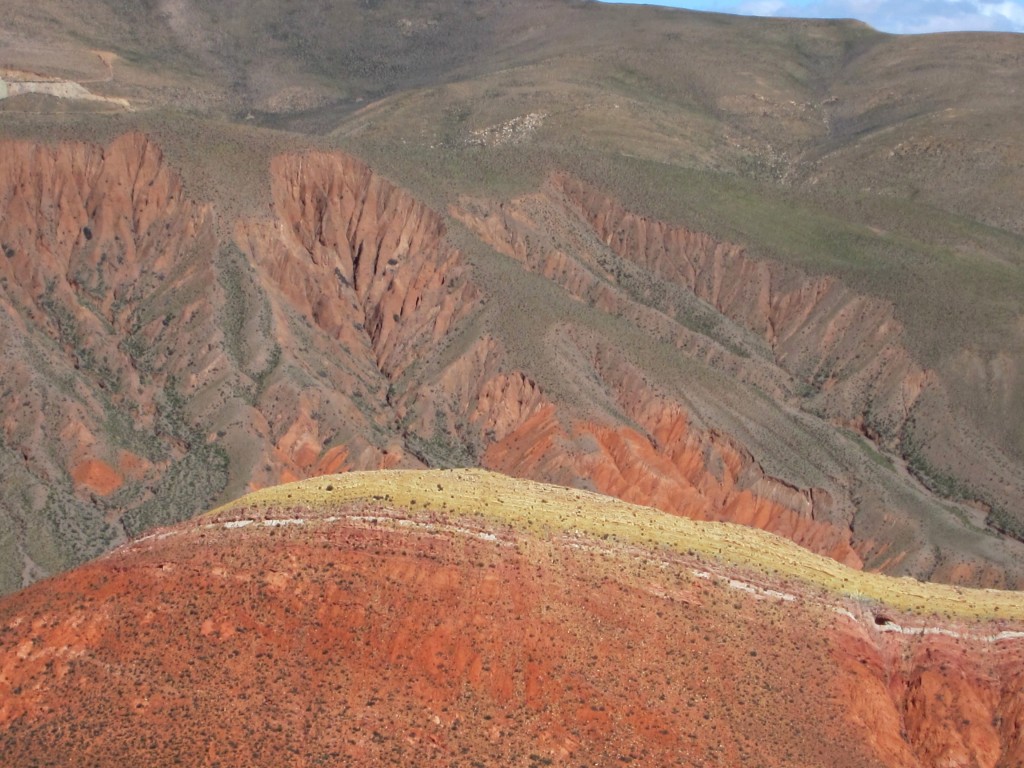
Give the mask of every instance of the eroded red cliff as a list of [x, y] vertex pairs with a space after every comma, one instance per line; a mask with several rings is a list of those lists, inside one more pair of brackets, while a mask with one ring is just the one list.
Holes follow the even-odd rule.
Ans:
[[861, 621], [840, 620], [834, 633], [833, 656], [841, 672], [842, 696], [849, 706], [848, 721], [866, 734], [886, 765], [917, 766], [959, 766], [985, 768], [1019, 765], [1024, 758], [1021, 690], [1024, 683], [1024, 662], [1019, 633], [1000, 631], [998, 625], [983, 632], [951, 622], [939, 627], [900, 626], [880, 612], [873, 630], [868, 615]]
[[[996, 466], [1001, 477], [1013, 475], [1008, 459], [986, 442], [953, 404], [942, 378], [915, 361], [891, 303], [854, 292], [833, 277], [808, 275], [782, 263], [752, 258], [742, 247], [631, 212], [599, 190], [574, 177], [555, 173], [541, 190], [511, 200], [461, 199], [449, 212], [499, 252], [558, 285], [586, 306], [632, 322], [663, 346], [675, 347], [681, 358], [697, 361], [748, 387], [744, 405], [720, 392], [675, 393], [670, 397], [687, 417], [719, 424], [766, 419], [756, 400], [766, 393], [784, 408], [794, 406], [855, 437], [872, 461], [906, 474], [905, 465], [932, 488], [932, 476], [963, 477], [961, 492], [988, 499], [1006, 491], [990, 484]], [[721, 506], [732, 519], [779, 531], [816, 548], [876, 568], [927, 574], [940, 579], [1007, 587], [1020, 581], [952, 556], [927, 554], [913, 543], [931, 523], [934, 513], [921, 511], [915, 520], [892, 510], [907, 503], [906, 493], [881, 491], [877, 480], [861, 482], [856, 473], [820, 465], [793, 475], [818, 478], [811, 482], [765, 480], [770, 490], [749, 488]], [[643, 390], [613, 398], [626, 420], [648, 425], [631, 439], [604, 434], [597, 442], [610, 465], [639, 463], [651, 473], [601, 471], [605, 490], [638, 499], [656, 485], [658, 462], [645, 455], [643, 432], [651, 434], [650, 424], [631, 410], [631, 400], [644, 398]], [[772, 439], [746, 444], [722, 427], [709, 429], [738, 450], [769, 457], [790, 440], [763, 421], [759, 429], [772, 431]], [[811, 441], [804, 450], [826, 456], [833, 450]], [[956, 467], [944, 469], [943, 456], [959, 455]], [[677, 499], [687, 496], [677, 488], [663, 495]], [[512, 472], [514, 459], [501, 465]]]
[[[7, 506], [21, 510], [3, 578], [9, 588], [101, 551], [125, 536], [249, 489], [332, 471], [400, 466], [480, 464], [518, 475], [587, 487], [698, 519], [736, 521], [773, 531], [850, 564], [934, 574], [955, 581], [1013, 584], [1019, 576], [1012, 568], [987, 566], [978, 554], [930, 557], [917, 528], [890, 514], [892, 495], [871, 500], [881, 523], [853, 526], [873, 482], [845, 459], [817, 465], [817, 456], [770, 462], [779, 437], [787, 451], [815, 450], [823, 425], [793, 414], [803, 386], [826, 416], [871, 435], [876, 416], [898, 420], [940, 390], [900, 346], [901, 330], [884, 304], [855, 295], [830, 278], [808, 278], [747, 257], [739, 248], [632, 214], [581, 182], [558, 174], [537, 193], [503, 203], [463, 200], [449, 212], [487, 244], [554, 286], [552, 324], [533, 340], [538, 355], [509, 354], [507, 343], [520, 330], [504, 325], [502, 301], [530, 306], [529, 287], [488, 283], [449, 240], [445, 218], [353, 157], [321, 152], [281, 155], [269, 163], [270, 210], [262, 216], [218, 224], [213, 205], [192, 200], [157, 146], [143, 134], [130, 134], [108, 145], [3, 143], [0, 170], [0, 286], [6, 298], [0, 324], [4, 405], [0, 459], [12, 481]], [[650, 373], [659, 361], [638, 362], [621, 339], [656, 339], [658, 355], [678, 355], [739, 384], [728, 405], [712, 387], [692, 394]], [[615, 340], [601, 336], [604, 317], [632, 330]], [[573, 320], [577, 306], [593, 313], [586, 325]], [[759, 411], [737, 400], [756, 393]]]
[[274, 220], [240, 224], [237, 237], [266, 278], [300, 312], [331, 337], [346, 345], [358, 344], [368, 335], [379, 367], [389, 378], [395, 378], [417, 357], [417, 345], [435, 344], [459, 321], [475, 309], [480, 293], [467, 279], [461, 257], [445, 240], [445, 225], [440, 216], [407, 193], [378, 176], [359, 160], [342, 154], [308, 153], [276, 157], [271, 165]]

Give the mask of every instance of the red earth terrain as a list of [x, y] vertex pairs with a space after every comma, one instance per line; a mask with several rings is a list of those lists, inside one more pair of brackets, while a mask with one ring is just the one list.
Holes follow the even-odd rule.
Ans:
[[[263, 206], [197, 200], [151, 136], [131, 132], [106, 145], [0, 142], [0, 290], [2, 294], [0, 463], [7, 479], [0, 511], [13, 535], [0, 539], [2, 582], [8, 590], [103, 552], [153, 525], [169, 524], [255, 488], [330, 472], [396, 467], [473, 466], [599, 491], [695, 519], [735, 521], [775, 532], [849, 565], [958, 583], [1011, 587], [1024, 584], [1024, 545], [985, 534], [983, 509], [951, 509], [916, 482], [899, 455], [915, 424], [932, 424], [934, 445], [956, 421], [937, 375], [914, 362], [890, 305], [852, 292], [831, 276], [813, 277], [747, 255], [742, 247], [634, 214], [572, 175], [555, 172], [538, 192], [506, 202], [463, 198], [443, 216], [354, 157], [338, 152], [307, 151], [273, 156]], [[964, 448], [963, 467], [1003, 465], [996, 452]], [[955, 439], [983, 441], [964, 424]]]
[[526, 525], [501, 519], [518, 486], [503, 485], [476, 513], [459, 494], [460, 483], [497, 483], [492, 477], [437, 473], [427, 479], [439, 489], [409, 503], [390, 499], [387, 478], [359, 498], [331, 502], [331, 491], [360, 479], [324, 478], [314, 497], [299, 487], [276, 490], [280, 505], [245, 500], [214, 515], [160, 530], [60, 577], [42, 582], [0, 601], [0, 748], [9, 766], [603, 765], [808, 766], [1018, 766], [1024, 758], [1024, 637], [1019, 620], [924, 616], [830, 592], [781, 568], [773, 573], [652, 538], [630, 543], [628, 526], [609, 538], [561, 521], [572, 502], [588, 514], [635, 521], [637, 513], [579, 492], [538, 489]]

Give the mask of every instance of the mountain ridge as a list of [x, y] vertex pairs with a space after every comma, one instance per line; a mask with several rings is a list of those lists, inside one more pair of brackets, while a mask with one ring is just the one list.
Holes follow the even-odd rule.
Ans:
[[[540, 482], [518, 479], [482, 469], [410, 470], [394, 469], [326, 475], [259, 490], [194, 518], [193, 526], [235, 529], [255, 524], [272, 527], [305, 524], [300, 516], [284, 516], [304, 508], [313, 513], [312, 524], [323, 514], [318, 510], [336, 504], [386, 502], [410, 511], [418, 507], [428, 514], [422, 525], [431, 526], [429, 513], [451, 514], [466, 520], [479, 519], [486, 528], [496, 525], [550, 537], [566, 534], [611, 541], [620, 546], [661, 545], [681, 554], [708, 556], [735, 567], [750, 567], [756, 572], [779, 579], [794, 578], [841, 596], [880, 602], [882, 611], [905, 611], [909, 614], [1024, 622], [1024, 604], [1018, 591], [982, 590], [920, 581], [909, 577], [894, 578], [853, 568], [793, 544], [788, 538], [736, 523], [692, 520], [602, 494]], [[163, 532], [153, 532], [146, 538], [161, 538]]]

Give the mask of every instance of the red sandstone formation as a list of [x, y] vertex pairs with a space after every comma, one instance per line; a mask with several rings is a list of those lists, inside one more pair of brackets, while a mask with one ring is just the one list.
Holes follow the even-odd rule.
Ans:
[[[836, 603], [806, 588], [724, 569], [720, 563], [577, 537], [539, 537], [434, 513], [413, 514], [382, 504], [340, 506], [319, 513], [303, 508], [264, 511], [243, 528], [206, 521], [163, 530], [82, 568], [0, 600], [0, 749], [11, 764], [279, 765], [324, 762], [352, 765], [549, 764], [735, 765], [910, 766], [966, 765], [993, 768], [1017, 765], [1022, 758], [1021, 641], [985, 639], [1006, 626], [930, 620], [931, 636], [895, 632], [897, 616], [876, 616], [851, 601]], [[293, 520], [264, 526], [263, 517]]]
[[240, 226], [238, 237], [270, 284], [276, 286], [292, 305], [330, 336], [347, 345], [357, 344], [368, 335], [381, 370], [391, 378], [397, 377], [415, 356], [415, 344], [437, 343], [455, 324], [474, 309], [479, 293], [465, 279], [460, 257], [446, 242], [443, 219], [404, 191], [389, 184], [356, 159], [338, 154], [309, 153], [276, 158], [270, 167], [276, 220]]
[[901, 340], [903, 330], [889, 305], [854, 293], [833, 277], [810, 277], [780, 264], [749, 258], [742, 247], [714, 240], [710, 236], [633, 214], [589, 185], [569, 176], [556, 174], [550, 183], [593, 228], [602, 241], [622, 257], [639, 263], [653, 275], [685, 287], [721, 312], [768, 341], [780, 366], [805, 380], [817, 382], [830, 408], [844, 416], [884, 424], [888, 439], [907, 418], [930, 377], [908, 354]]
[[853, 427], [881, 445], [906, 453], [917, 451], [941, 471], [957, 477], [987, 497], [1012, 506], [1019, 497], [1019, 489], [1008, 493], [1005, 485], [992, 482], [991, 466], [1010, 467], [1014, 462], [986, 441], [949, 395], [949, 382], [916, 361], [906, 348], [903, 327], [888, 303], [856, 293], [831, 276], [810, 276], [780, 263], [750, 258], [742, 247], [631, 212], [593, 187], [571, 176], [556, 173], [549, 181], [559, 199], [587, 222], [604, 244], [621, 257], [637, 263], [655, 277], [681, 285], [725, 315], [760, 336], [769, 344], [777, 364], [813, 390], [812, 407], [838, 424]]
[[[417, 392], [411, 405], [416, 415], [410, 427], [427, 436], [439, 430], [471, 432], [474, 443], [483, 446], [482, 466], [519, 477], [593, 487], [600, 492], [695, 519], [735, 521], [775, 532], [857, 568], [863, 563], [852, 547], [849, 527], [828, 520], [827, 493], [819, 489], [795, 489], [768, 476], [750, 454], [721, 434], [692, 429], [685, 407], [653, 391], [640, 372], [606, 348], [599, 370], [621, 411], [620, 419], [573, 419], [563, 413], [523, 371], [503, 372], [503, 350], [493, 338], [484, 338], [446, 369], [433, 387]], [[448, 398], [462, 408], [438, 424], [438, 404]], [[817, 511], [811, 500], [817, 494]]]
[[[5, 407], [0, 455], [12, 480], [7, 504], [46, 533], [20, 533], [5, 556], [7, 588], [100, 552], [130, 533], [186, 515], [248, 489], [339, 470], [442, 464], [479, 464], [527, 477], [592, 488], [696, 519], [731, 520], [771, 530], [852, 565], [905, 571], [972, 583], [1015, 584], [1020, 575], [1003, 561], [989, 568], [976, 552], [930, 561], [929, 545], [897, 517], [850, 531], [864, 495], [853, 467], [808, 483], [767, 471], [763, 446], [757, 451], [704, 401], [699, 407], [649, 380], [645, 370], [611, 342], [567, 322], [557, 329], [559, 351], [577, 361], [557, 396], [528, 365], [513, 365], [504, 345], [515, 329], [500, 327], [469, 339], [465, 329], [481, 308], [508, 298], [485, 295], [465, 258], [448, 240], [444, 218], [352, 157], [316, 152], [279, 156], [270, 164], [271, 209], [267, 217], [220, 223], [234, 241], [219, 239], [214, 205], [192, 201], [152, 140], [134, 133], [108, 146], [0, 144], [1, 285], [7, 304], [0, 321]], [[636, 216], [571, 177], [556, 175], [541, 192], [502, 204], [465, 200], [450, 213], [496, 249], [565, 290], [566, 298], [633, 324], [684, 356], [773, 398], [775, 425], [783, 423], [802, 379], [826, 413], [869, 434], [880, 413], [893, 424], [940, 391], [933, 376], [916, 367], [899, 342], [901, 331], [886, 306], [854, 295], [830, 278], [810, 279], [746, 257], [740, 248]], [[885, 319], [865, 331], [864, 318]], [[828, 360], [834, 375], [817, 375]], [[751, 409], [740, 420], [763, 418]]]
[[862, 727], [881, 759], [888, 765], [923, 766], [973, 766], [988, 768], [1018, 765], [1024, 757], [1022, 708], [1020, 698], [1024, 683], [1024, 654], [1019, 640], [993, 640], [966, 632], [962, 626], [950, 625], [924, 636], [872, 631], [870, 624], [842, 621], [834, 633], [833, 658], [838, 666], [844, 701], [849, 705], [847, 721], [855, 727]]

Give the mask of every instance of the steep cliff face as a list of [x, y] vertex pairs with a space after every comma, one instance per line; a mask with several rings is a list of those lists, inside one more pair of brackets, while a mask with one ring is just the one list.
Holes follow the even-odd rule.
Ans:
[[[113, 400], [130, 398], [141, 388], [153, 394], [152, 384], [142, 381], [132, 353], [172, 336], [186, 323], [207, 326], [217, 341], [213, 306], [195, 289], [213, 281], [212, 265], [199, 256], [213, 245], [209, 209], [186, 199], [179, 177], [165, 165], [160, 150], [143, 134], [131, 134], [118, 139], [105, 149], [87, 144], [61, 144], [53, 148], [16, 142], [0, 144], [2, 162], [0, 239], [6, 257], [0, 264], [0, 277], [11, 334], [24, 335], [40, 330], [54, 345], [39, 352], [71, 364], [91, 385], [101, 385]], [[159, 362], [154, 361], [164, 374], [180, 373], [195, 364], [178, 350], [158, 350]], [[178, 316], [163, 313], [170, 293], [179, 293]], [[88, 435], [65, 424], [63, 438], [88, 442]], [[142, 423], [152, 422], [151, 414], [142, 413]]]
[[920, 627], [901, 627], [883, 616], [874, 632], [860, 622], [841, 620], [833, 639], [833, 655], [842, 672], [843, 693], [850, 705], [848, 721], [868, 735], [878, 755], [888, 765], [921, 766], [953, 765], [986, 768], [1019, 765], [1024, 756], [1021, 734], [1022, 647], [1014, 632], [982, 631], [957, 624], [922, 632]]
[[264, 486], [284, 477], [297, 478], [328, 471], [416, 464], [419, 460], [408, 454], [392, 406], [407, 385], [402, 375], [440, 345], [453, 328], [479, 306], [480, 292], [470, 279], [460, 254], [447, 243], [443, 219], [410, 195], [373, 173], [363, 162], [341, 154], [307, 153], [277, 157], [271, 163], [272, 216], [268, 219], [239, 221], [234, 238], [265, 292], [277, 348], [282, 351], [277, 370], [293, 365], [306, 375], [275, 376], [255, 405], [266, 417], [279, 460], [258, 481]]

